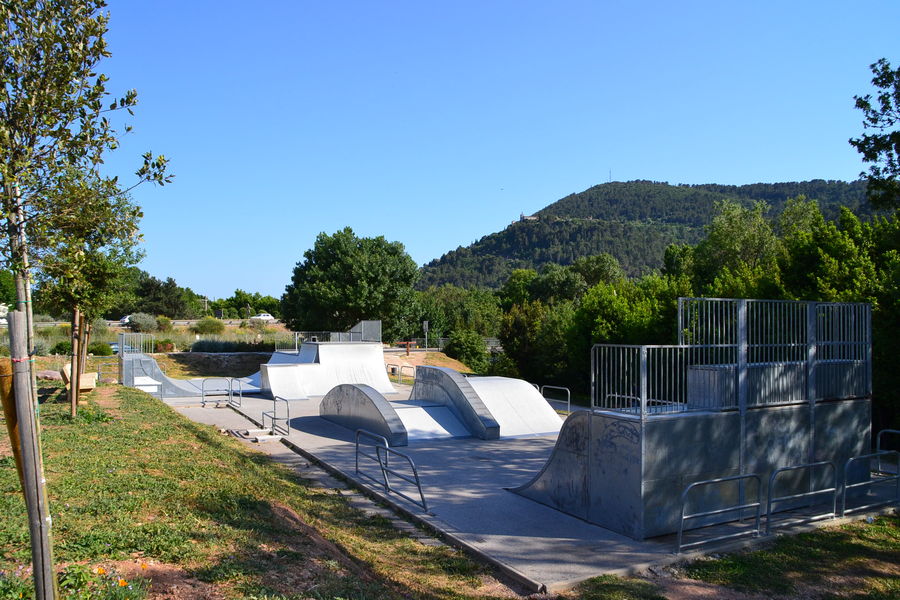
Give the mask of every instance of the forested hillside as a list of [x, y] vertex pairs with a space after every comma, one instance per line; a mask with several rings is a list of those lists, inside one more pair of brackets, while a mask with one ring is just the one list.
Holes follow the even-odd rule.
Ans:
[[672, 243], [696, 244], [703, 236], [705, 227], [710, 222], [716, 200], [734, 199], [748, 205], [760, 200], [768, 203], [776, 214], [780, 212], [788, 198], [803, 195], [818, 201], [825, 218], [836, 218], [841, 206], [846, 206], [865, 219], [873, 214], [865, 199], [865, 182], [814, 181], [736, 186], [714, 185], [674, 185], [648, 181], [614, 182], [595, 186], [580, 193], [566, 196], [533, 215], [538, 219], [516, 221], [502, 231], [486, 236], [470, 246], [458, 248], [423, 266], [419, 284], [421, 288], [448, 283], [469, 287], [476, 286], [499, 287], [515, 268], [538, 268], [547, 263], [571, 264], [577, 257], [607, 252], [617, 258], [627, 275], [637, 275], [660, 268], [665, 248]]

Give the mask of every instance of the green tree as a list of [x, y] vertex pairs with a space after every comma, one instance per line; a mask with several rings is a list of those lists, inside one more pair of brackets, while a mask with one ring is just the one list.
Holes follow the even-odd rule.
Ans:
[[485, 373], [489, 367], [487, 349], [483, 337], [476, 332], [469, 330], [460, 330], [452, 332], [444, 351], [447, 355], [463, 363], [475, 373]]
[[532, 282], [538, 275], [534, 269], [515, 269], [511, 273], [502, 286], [498, 293], [502, 306], [505, 311], [509, 311], [513, 305], [521, 305], [530, 300], [531, 300], [530, 286]]
[[848, 141], [862, 155], [864, 163], [871, 163], [868, 173], [864, 172], [859, 175], [866, 178], [868, 182], [867, 194], [870, 201], [874, 206], [889, 208], [900, 207], [900, 68], [892, 69], [890, 63], [883, 58], [870, 66], [874, 76], [871, 82], [878, 90], [874, 99], [871, 94], [854, 97], [856, 107], [864, 112], [863, 129], [873, 133], [865, 133], [859, 138], [853, 138]]
[[[2, 254], [15, 275], [17, 298], [30, 311], [31, 295], [29, 273], [38, 247], [26, 241], [26, 225], [31, 238], [53, 228], [52, 220], [60, 214], [59, 195], [47, 192], [64, 184], [71, 169], [90, 171], [102, 163], [104, 153], [118, 146], [117, 132], [106, 114], [123, 109], [130, 113], [138, 98], [133, 89], [120, 98], [109, 100], [106, 88], [107, 77], [96, 69], [101, 60], [109, 55], [104, 37], [108, 21], [103, 0], [52, 2], [37, 0], [12, 0], [0, 4], [3, 25], [0, 29], [0, 62], [3, 66], [3, 85], [0, 97], [0, 232]], [[140, 181], [150, 180], [162, 184], [167, 182], [165, 158], [147, 153], [137, 175]]]
[[584, 277], [577, 271], [570, 267], [565, 267], [552, 263], [544, 266], [538, 276], [531, 281], [529, 289], [531, 299], [540, 301], [548, 305], [554, 305], [560, 302], [576, 300], [584, 294], [588, 287]]
[[610, 283], [624, 278], [624, 273], [618, 260], [609, 253], [601, 253], [601, 254], [579, 257], [571, 265], [572, 270], [581, 275], [589, 288], [601, 282]]
[[724, 268], [735, 269], [746, 269], [752, 272], [758, 268], [769, 269], [776, 263], [780, 250], [778, 239], [766, 215], [769, 208], [767, 204], [758, 201], [752, 208], [747, 208], [733, 201], [717, 202], [717, 213], [708, 229], [707, 237], [696, 246], [693, 252], [694, 288], [702, 290], [711, 283]]
[[388, 242], [382, 235], [375, 238], [359, 238], [347, 227], [330, 235], [319, 233], [313, 248], [304, 252], [304, 260], [297, 263], [282, 299], [282, 314], [289, 327], [295, 330], [345, 330], [364, 319], [382, 319], [385, 338], [390, 339], [397, 335], [398, 329], [407, 325], [404, 314], [414, 301], [413, 286], [418, 274], [417, 267], [400, 242]]
[[474, 331], [485, 337], [493, 337], [497, 335], [502, 314], [497, 296], [491, 291], [479, 288], [467, 289], [450, 284], [437, 287], [430, 287], [417, 294], [421, 317], [418, 321], [429, 320], [429, 337], [447, 337], [452, 331], [466, 329]]

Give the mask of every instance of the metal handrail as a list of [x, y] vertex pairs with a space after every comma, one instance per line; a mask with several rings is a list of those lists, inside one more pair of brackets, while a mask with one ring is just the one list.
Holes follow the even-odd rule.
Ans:
[[[410, 378], [414, 383], [415, 379], [415, 367], [411, 365], [400, 365], [400, 368], [399, 372], [401, 375], [401, 379], [402, 377], [403, 369], [405, 368], [412, 369], [413, 372]], [[398, 381], [398, 383], [402, 383], [402, 381]]]
[[380, 457], [376, 454], [371, 454], [360, 450], [360, 437], [368, 438], [377, 443], [380, 443], [384, 448], [389, 446], [387, 438], [364, 429], [357, 429], [355, 433], [355, 470], [357, 475], [364, 477], [386, 488], [388, 484], [386, 480], [386, 474], [381, 468], [382, 480], [381, 482], [363, 471], [360, 471], [359, 464], [360, 455], [378, 463], [380, 469], [381, 465]]
[[[876, 439], [876, 452], [882, 451], [882, 437], [885, 433], [890, 434], [900, 435], [900, 430], [892, 429], [885, 429], [878, 432]], [[881, 465], [881, 457], [879, 456], [877, 465], [878, 472], [883, 472]], [[898, 464], [898, 473], [900, 473], [900, 464]]]
[[560, 386], [546, 385], [540, 386], [539, 392], [542, 396], [546, 398], [544, 391], [546, 389], [552, 389], [566, 392], [567, 398], [567, 414], [571, 414], [571, 392], [569, 388]]
[[[772, 507], [773, 503], [806, 497], [810, 497], [830, 492], [832, 493], [832, 512], [813, 516], [796, 522], [808, 522], [822, 518], [837, 517], [837, 500], [838, 496], [836, 464], [832, 461], [820, 461], [818, 462], [808, 463], [780, 468], [773, 471], [769, 479], [768, 489], [766, 519], [766, 535], [770, 535], [772, 518]], [[778, 497], [774, 496], [774, 487], [776, 476], [783, 472], [804, 469], [811, 469], [820, 466], [831, 466], [833, 485], [829, 488], [824, 488], [808, 492]]]
[[[376, 452], [383, 471], [386, 483], [385, 487], [387, 492], [392, 492], [412, 503], [420, 506], [424, 512], [428, 511], [427, 505], [420, 481], [418, 473], [412, 458], [406, 454], [389, 447], [376, 446]], [[416, 501], [415, 499], [401, 491], [391, 487], [389, 475], [392, 475], [406, 482], [416, 486], [419, 493], [420, 501]], [[412, 473], [411, 477], [389, 467], [387, 462], [390, 455], [396, 456], [406, 460]]]
[[[847, 482], [849, 465], [854, 461], [870, 459], [876, 457], [880, 457], [886, 455], [892, 455], [897, 456], [900, 465], [900, 452], [893, 450], [883, 450], [879, 452], [852, 457], [845, 462], [844, 467], [844, 472], [842, 496], [842, 508], [841, 517], [850, 512], [860, 511], [882, 506], [896, 502], [900, 502], [900, 474], [890, 475], [852, 484]], [[848, 488], [858, 488], [871, 486], [880, 483], [892, 481], [896, 481], [896, 491], [894, 499], [857, 507], [848, 510], [846, 497]]]
[[[228, 401], [228, 406], [238, 407], [238, 408], [242, 406], [243, 392], [243, 384], [241, 378], [231, 378], [232, 392], [229, 396]], [[238, 383], [237, 396], [237, 400], [235, 403], [234, 387], [234, 383]]]
[[[201, 382], [201, 407], [205, 407], [206, 403], [206, 383], [209, 381], [216, 381], [223, 380], [228, 383], [228, 389], [227, 387], [228, 397], [226, 403], [230, 403], [232, 394], [232, 378], [226, 377], [206, 377]], [[220, 403], [218, 399], [216, 401], [216, 408], [218, 408]]]
[[[357, 429], [355, 433], [356, 447], [356, 471], [357, 475], [365, 478], [383, 487], [386, 493], [393, 493], [416, 505], [421, 507], [424, 512], [428, 511], [427, 504], [421, 484], [417, 469], [411, 457], [390, 447], [385, 437], [363, 429]], [[382, 476], [381, 481], [359, 469], [359, 456], [365, 457], [377, 462]], [[392, 487], [389, 476], [394, 476], [416, 487], [419, 494], [419, 501], [399, 490]], [[412, 476], [408, 475], [390, 467], [390, 455], [404, 459], [412, 472]], [[367, 438], [375, 442], [375, 455], [360, 449], [360, 437]]]
[[[268, 416], [271, 420], [271, 429], [272, 435], [281, 435], [287, 437], [290, 435], [290, 405], [287, 399], [277, 396], [273, 397], [273, 409], [270, 411], [262, 411], [262, 428], [265, 429], [265, 423]], [[286, 416], [282, 417], [278, 417], [278, 413], [277, 409], [279, 401], [283, 402], [285, 406]], [[286, 426], [281, 428], [276, 424], [280, 421], [284, 421]]]
[[759, 537], [761, 522], [761, 502], [746, 503], [724, 508], [685, 515], [685, 508], [687, 497], [690, 491], [696, 487], [732, 481], [755, 479], [757, 483], [757, 497], [759, 499], [761, 482], [760, 476], [756, 474], [746, 474], [694, 482], [687, 486], [681, 496], [680, 519], [677, 538], [677, 546], [676, 553], [681, 553], [682, 549], [746, 535], [748, 531], [742, 531], [686, 544], [682, 543], [685, 520], [739, 511], [751, 508], [756, 508], [755, 523], [755, 535]]
[[104, 367], [112, 366], [115, 367], [113, 371], [116, 377], [118, 383], [118, 377], [119, 371], [118, 369], [119, 365], [118, 361], [112, 362], [108, 361], [106, 362], [101, 362], [97, 364], [97, 371], [98, 379], [102, 380], [104, 373], [108, 374], [110, 372], [104, 370]]
[[400, 365], [395, 363], [386, 363], [385, 366], [390, 380], [392, 373], [397, 375], [398, 379], [398, 383], [400, 383], [402, 376], [400, 369]]

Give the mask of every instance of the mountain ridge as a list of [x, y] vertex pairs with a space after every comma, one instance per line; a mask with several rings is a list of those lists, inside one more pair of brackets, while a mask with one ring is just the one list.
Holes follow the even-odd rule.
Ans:
[[449, 283], [466, 287], [499, 287], [515, 268], [538, 268], [548, 263], [569, 264], [579, 257], [607, 252], [617, 258], [626, 273], [633, 276], [660, 269], [666, 246], [675, 243], [694, 244], [701, 240], [714, 212], [716, 202], [731, 199], [749, 206], [758, 201], [768, 202], [774, 215], [780, 213], [789, 198], [801, 195], [817, 200], [826, 219], [837, 217], [841, 206], [846, 206], [862, 218], [870, 218], [875, 214], [866, 200], [866, 183], [862, 181], [848, 182], [818, 179], [803, 182], [761, 183], [733, 186], [714, 184], [671, 184], [644, 180], [604, 183], [561, 198], [533, 214], [519, 219], [500, 231], [485, 236], [466, 247], [461, 246], [422, 266], [418, 288]]

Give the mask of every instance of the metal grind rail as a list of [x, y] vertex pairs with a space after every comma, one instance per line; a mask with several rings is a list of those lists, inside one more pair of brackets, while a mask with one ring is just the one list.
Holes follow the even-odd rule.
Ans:
[[[759, 497], [761, 490], [761, 480], [758, 474], [746, 474], [694, 482], [687, 486], [681, 496], [680, 519], [677, 537], [677, 544], [676, 553], [680, 553], [685, 548], [698, 546], [722, 540], [745, 536], [749, 534], [760, 536], [761, 518], [761, 504]], [[697, 487], [738, 481], [743, 482], [751, 478], [757, 482], [757, 502], [745, 502], [723, 508], [689, 514], [685, 514], [685, 510], [688, 494]], [[747, 509], [755, 509], [755, 530], [744, 530], [685, 544], [683, 542], [683, 535], [685, 520], [694, 519], [722, 514], [737, 512], [743, 513]]]
[[544, 385], [539, 388], [539, 392], [545, 399], [546, 397], [544, 391], [548, 389], [553, 390], [566, 392], [567, 414], [571, 414], [571, 392], [569, 388], [560, 386], [548, 385]]
[[[900, 452], [893, 450], [883, 450], [874, 453], [853, 457], [847, 460], [844, 466], [844, 476], [842, 496], [842, 516], [852, 512], [857, 512], [900, 502], [900, 474], [889, 474], [879, 473], [879, 477], [856, 483], [848, 483], [848, 471], [852, 462], [877, 458], [880, 465], [880, 458], [887, 456], [894, 456], [900, 464]], [[894, 480], [896, 489], [893, 499], [851, 508], [847, 508], [847, 489], [859, 489], [889, 482]]]
[[[231, 407], [239, 408], [242, 406], [243, 394], [243, 383], [241, 379], [233, 378], [231, 380], [232, 388], [232, 392], [229, 396], [228, 401], [228, 405]], [[234, 386], [235, 382], [237, 385], [237, 395], [234, 394]]]
[[[793, 466], [784, 467], [774, 470], [769, 479], [766, 518], [766, 535], [770, 534], [772, 523], [773, 504], [780, 502], [805, 498], [810, 498], [830, 493], [832, 498], [832, 511], [828, 513], [817, 514], [800, 520], [792, 521], [792, 524], [817, 520], [825, 518], [833, 518], [837, 516], [837, 504], [838, 496], [836, 464], [832, 461], [822, 461]], [[812, 470], [818, 467], [826, 467], [830, 467], [832, 476], [832, 486], [828, 488], [822, 488], [802, 493], [792, 494], [784, 496], [774, 496], [776, 477], [782, 473], [801, 470], [810, 470], [809, 475], [812, 479]]]
[[[427, 504], [416, 467], [411, 457], [390, 447], [385, 437], [363, 429], [358, 429], [355, 433], [355, 442], [356, 446], [355, 463], [356, 474], [369, 480], [379, 485], [388, 493], [393, 493], [422, 508], [423, 512], [428, 512]], [[419, 497], [419, 501], [400, 490], [393, 487], [390, 480], [391, 475], [416, 487]], [[381, 481], [366, 472], [360, 470], [360, 457], [366, 458], [377, 463], [381, 474]], [[390, 456], [404, 460], [407, 464], [412, 475], [401, 472], [390, 466]], [[375, 453], [368, 452], [361, 448], [360, 439], [365, 438], [373, 442]]]
[[[228, 385], [227, 390], [228, 396], [226, 401], [226, 405], [231, 404], [231, 397], [233, 392], [232, 387], [233, 385], [232, 378], [226, 377], [206, 377], [201, 382], [201, 406], [205, 408], [207, 400], [206, 398], [207, 388], [207, 382], [216, 381], [225, 381]], [[217, 392], [226, 391], [221, 388], [215, 388], [208, 391], [212, 392]], [[220, 401], [217, 396], [215, 401], [217, 409], [219, 407]]]

